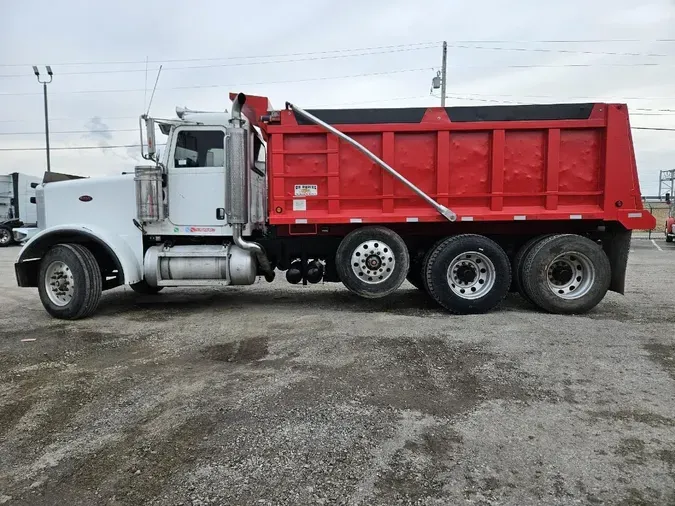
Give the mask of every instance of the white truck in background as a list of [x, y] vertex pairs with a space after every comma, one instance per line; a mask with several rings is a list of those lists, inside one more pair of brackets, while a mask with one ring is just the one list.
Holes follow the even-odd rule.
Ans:
[[5, 175], [0, 175], [0, 247], [8, 246], [17, 242], [23, 242], [29, 238], [31, 229], [37, 230], [37, 208], [35, 204], [35, 189], [42, 183], [42, 178], [21, 173], [15, 172]]

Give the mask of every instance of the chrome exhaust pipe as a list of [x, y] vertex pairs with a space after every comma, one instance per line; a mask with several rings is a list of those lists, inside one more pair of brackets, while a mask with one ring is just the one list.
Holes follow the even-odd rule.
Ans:
[[239, 247], [247, 251], [253, 252], [256, 256], [259, 265], [265, 277], [266, 281], [271, 282], [274, 280], [275, 276], [274, 270], [269, 261], [263, 248], [258, 243], [245, 241], [242, 236], [242, 224], [233, 224], [232, 226], [234, 243]]
[[242, 117], [241, 116], [241, 110], [246, 101], [246, 95], [242, 93], [238, 93], [234, 100], [233, 100], [231, 116], [231, 120], [235, 121], [237, 120], [241, 121]]

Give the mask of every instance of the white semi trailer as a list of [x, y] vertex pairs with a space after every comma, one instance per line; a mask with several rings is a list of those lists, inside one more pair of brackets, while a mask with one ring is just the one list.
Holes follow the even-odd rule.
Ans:
[[0, 175], [0, 247], [8, 246], [14, 243], [13, 229], [21, 227], [35, 227], [37, 220], [37, 209], [35, 204], [36, 188], [41, 182], [43, 178], [16, 172], [5, 175]]

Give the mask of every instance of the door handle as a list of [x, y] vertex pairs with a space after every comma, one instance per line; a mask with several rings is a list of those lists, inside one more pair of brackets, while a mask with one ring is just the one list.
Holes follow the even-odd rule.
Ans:
[[216, 216], [217, 220], [224, 220], [225, 218], [225, 209], [223, 208], [217, 208], [216, 211]]

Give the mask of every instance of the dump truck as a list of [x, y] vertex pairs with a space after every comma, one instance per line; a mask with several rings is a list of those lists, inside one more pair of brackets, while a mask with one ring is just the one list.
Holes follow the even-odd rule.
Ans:
[[[584, 103], [505, 106], [306, 110], [290, 102], [275, 110], [266, 97], [230, 93], [231, 111], [210, 112], [176, 108], [176, 118], [139, 117], [143, 163], [131, 173], [46, 184], [37, 188], [38, 233], [24, 245], [14, 266], [19, 287], [36, 287], [45, 310], [55, 318], [76, 319], [94, 314], [103, 291], [125, 284], [140, 294], [156, 294], [167, 287], [238, 286], [273, 280], [281, 272], [289, 283], [341, 282], [354, 295], [369, 299], [389, 296], [407, 281], [449, 313], [460, 315], [493, 311], [511, 290], [519, 292], [538, 311], [581, 315], [600, 303], [608, 291], [623, 293], [632, 230], [654, 228], [655, 218], [643, 208], [626, 104]], [[156, 148], [156, 128], [167, 137], [161, 157]]]
[[35, 189], [41, 181], [41, 178], [21, 173], [16, 172], [5, 175], [0, 175], [0, 247], [8, 246], [15, 243], [13, 230], [22, 227], [34, 227], [37, 221], [36, 204], [30, 200], [35, 198]]

